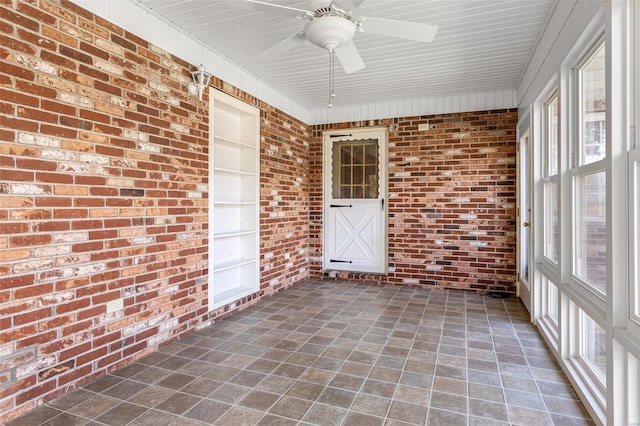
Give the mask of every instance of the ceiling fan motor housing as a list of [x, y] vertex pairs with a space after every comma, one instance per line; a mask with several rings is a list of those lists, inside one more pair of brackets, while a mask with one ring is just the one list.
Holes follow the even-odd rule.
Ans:
[[308, 40], [314, 44], [330, 51], [352, 40], [356, 30], [356, 25], [350, 20], [343, 17], [330, 15], [326, 15], [311, 20], [306, 24], [304, 32]]

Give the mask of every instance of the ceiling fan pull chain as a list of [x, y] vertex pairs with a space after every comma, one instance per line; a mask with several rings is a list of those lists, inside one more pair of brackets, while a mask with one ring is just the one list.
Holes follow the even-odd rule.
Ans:
[[329, 76], [329, 93], [330, 91], [329, 99], [329, 103], [327, 107], [332, 108], [333, 104], [332, 106], [333, 97], [335, 97], [334, 88], [334, 50], [332, 49], [328, 52], [330, 52]]
[[333, 107], [333, 98], [335, 95], [333, 91], [333, 49], [330, 49], [329, 52], [329, 103], [328, 107], [330, 108]]

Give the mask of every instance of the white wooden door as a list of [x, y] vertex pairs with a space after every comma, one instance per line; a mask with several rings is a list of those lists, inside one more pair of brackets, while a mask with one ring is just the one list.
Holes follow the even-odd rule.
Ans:
[[517, 211], [518, 227], [517, 237], [518, 241], [518, 260], [517, 264], [518, 282], [517, 281], [518, 295], [531, 314], [532, 310], [532, 292], [530, 284], [530, 262], [532, 250], [531, 221], [531, 184], [532, 180], [531, 157], [530, 129], [527, 120], [520, 125], [518, 131], [519, 137], [517, 149], [518, 189], [518, 207]]
[[352, 129], [324, 132], [324, 269], [376, 273], [385, 273], [387, 269], [387, 169], [386, 165], [387, 149], [387, 130], [382, 128], [372, 129]]

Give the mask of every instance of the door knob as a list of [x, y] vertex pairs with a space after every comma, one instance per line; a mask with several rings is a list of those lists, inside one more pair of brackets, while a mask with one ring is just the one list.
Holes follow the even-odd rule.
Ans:
[[524, 222], [523, 225], [525, 227], [530, 227], [530, 223], [528, 222]]

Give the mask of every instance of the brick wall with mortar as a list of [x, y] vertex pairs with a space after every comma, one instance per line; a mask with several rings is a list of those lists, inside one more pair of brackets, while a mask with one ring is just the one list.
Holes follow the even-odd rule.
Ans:
[[[500, 289], [513, 292], [516, 263], [516, 138], [517, 110], [499, 110], [400, 118], [328, 125], [314, 127], [311, 142], [311, 205], [310, 264], [312, 275], [376, 283], [481, 290], [498, 284]], [[389, 164], [388, 201], [388, 274], [382, 275], [322, 271], [322, 130], [367, 126], [383, 126], [389, 128], [388, 160]], [[436, 127], [426, 131], [417, 131], [422, 122]]]
[[[3, 0], [0, 4], [0, 270], [0, 423], [138, 358], [192, 331], [196, 326], [229, 313], [308, 276], [309, 193], [308, 184], [310, 127], [214, 78], [212, 85], [261, 108], [261, 291], [233, 306], [207, 313], [207, 222], [208, 104], [187, 95], [190, 65], [64, 0]], [[106, 302], [124, 297], [124, 309], [107, 314]]]

